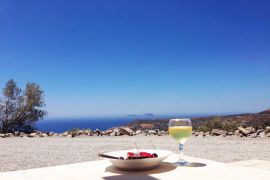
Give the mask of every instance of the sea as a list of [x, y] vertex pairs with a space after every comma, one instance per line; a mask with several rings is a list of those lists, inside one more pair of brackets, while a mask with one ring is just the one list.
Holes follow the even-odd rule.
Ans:
[[42, 120], [37, 121], [35, 125], [35, 126], [38, 130], [46, 132], [56, 132], [58, 133], [66, 131], [77, 128], [82, 129], [89, 129], [96, 130], [94, 129], [105, 130], [111, 128], [116, 127], [127, 124], [133, 120], [138, 120], [136, 119], [145, 120], [162, 119], [167, 118], [165, 119], [176, 118], [185, 118], [198, 117], [210, 115], [211, 114], [185, 114], [187, 115], [180, 114], [182, 115], [174, 114], [170, 114], [168, 115], [143, 115], [116, 117], [100, 117], [78, 118], [50, 118]]
[[80, 118], [52, 118], [48, 119], [40, 120], [36, 122], [35, 126], [38, 130], [46, 132], [56, 132], [58, 133], [77, 128], [82, 129], [89, 129], [96, 130], [94, 129], [105, 130], [110, 128], [117, 127], [123, 125], [125, 125], [131, 121], [134, 120], [139, 119], [150, 120], [154, 119], [167, 118], [171, 116], [162, 115], [164, 116], [136, 116], [116, 117], [100, 117]]

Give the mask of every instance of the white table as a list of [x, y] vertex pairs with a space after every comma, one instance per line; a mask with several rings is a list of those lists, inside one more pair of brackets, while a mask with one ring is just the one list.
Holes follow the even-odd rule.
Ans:
[[4, 172], [0, 173], [0, 180], [70, 180], [96, 180], [100, 179], [105, 180], [125, 180], [123, 179], [134, 180], [136, 179], [141, 180], [168, 180], [172, 179], [183, 180], [239, 180], [270, 180], [270, 171], [266, 169], [262, 169], [250, 167], [244, 167], [237, 165], [227, 164], [208, 160], [189, 157], [187, 159], [191, 162], [203, 163], [207, 166], [199, 167], [175, 167], [170, 163], [173, 162], [177, 159], [177, 155], [173, 154], [168, 158], [165, 161], [159, 168], [152, 170], [136, 172], [131, 172], [121, 171], [114, 168], [111, 165], [107, 160], [94, 161], [82, 163], [73, 164], [58, 166], [25, 170], [9, 172]]

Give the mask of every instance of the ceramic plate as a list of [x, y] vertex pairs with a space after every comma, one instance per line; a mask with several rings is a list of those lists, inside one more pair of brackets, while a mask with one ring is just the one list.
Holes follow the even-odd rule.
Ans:
[[[158, 166], [162, 161], [170, 155], [172, 154], [172, 152], [165, 150], [144, 149], [140, 149], [140, 153], [141, 152], [155, 153], [159, 156], [155, 158], [138, 159], [122, 160], [106, 158], [107, 159], [113, 164], [116, 168], [124, 170], [142, 170], [151, 169]], [[132, 149], [134, 150], [125, 150], [110, 152], [104, 154], [117, 157], [122, 157], [126, 158], [127, 156], [127, 152], [136, 152], [136, 150]]]

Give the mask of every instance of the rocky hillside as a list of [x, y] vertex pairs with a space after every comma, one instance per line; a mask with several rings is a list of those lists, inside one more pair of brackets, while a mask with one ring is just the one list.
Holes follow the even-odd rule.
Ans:
[[[212, 127], [214, 128], [218, 128], [223, 129], [223, 127], [226, 128], [232, 128], [232, 130], [238, 129], [236, 128], [239, 126], [251, 126], [257, 129], [261, 128], [265, 128], [266, 126], [270, 126], [270, 109], [254, 114], [240, 114], [234, 115], [218, 116], [200, 117], [192, 118], [192, 122], [194, 129], [204, 126], [210, 126], [214, 123], [214, 126], [219, 126], [219, 122], [221, 124], [220, 127]], [[130, 122], [127, 126], [132, 129], [135, 130], [142, 129], [140, 130], [148, 129], [152, 129], [167, 130], [168, 128], [169, 119], [154, 119], [152, 120], [135, 120]], [[210, 131], [212, 128], [210, 127]]]

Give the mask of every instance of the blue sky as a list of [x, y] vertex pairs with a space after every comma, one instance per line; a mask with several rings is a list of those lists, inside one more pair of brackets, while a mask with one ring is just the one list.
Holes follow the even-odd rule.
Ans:
[[50, 117], [78, 117], [138, 114], [149, 112], [160, 114], [177, 113], [190, 114], [213, 113], [256, 112], [270, 107], [270, 85], [269, 81], [270, 73], [270, 2], [266, 0], [255, 1], [247, 0], [195, 1], [187, 0], [183, 1], [139, 0], [134, 1], [124, 0], [110, 1], [106, 0], [86, 1], [48, 0], [44, 1], [28, 0], [0, 0], [0, 87], [9, 79], [14, 78], [21, 87], [28, 81], [38, 82], [45, 91], [47, 108]]

